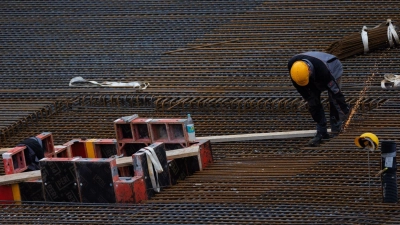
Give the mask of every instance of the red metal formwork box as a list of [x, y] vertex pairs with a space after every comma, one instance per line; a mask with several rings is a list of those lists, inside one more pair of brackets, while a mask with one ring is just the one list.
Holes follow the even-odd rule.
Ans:
[[2, 154], [4, 166], [5, 174], [13, 174], [22, 172], [27, 170], [27, 166], [25, 156], [25, 152], [26, 146], [17, 146], [6, 152]]
[[72, 158], [72, 155], [70, 146], [61, 145], [58, 145], [54, 146], [55, 151], [54, 156], [54, 157], [61, 158]]
[[199, 140], [198, 143], [191, 145], [194, 146], [199, 146], [200, 155], [201, 161], [201, 165], [202, 169], [206, 168], [207, 166], [213, 162], [213, 156], [212, 151], [211, 144], [210, 140]]
[[77, 177], [75, 167], [75, 161], [80, 158], [44, 158], [39, 161], [40, 168], [42, 184], [44, 195], [45, 201], [54, 202], [81, 202], [80, 197]]
[[134, 136], [134, 132], [131, 125], [131, 121], [139, 117], [138, 116], [137, 114], [133, 114], [135, 115], [120, 118], [114, 121], [114, 126], [116, 134], [116, 138], [118, 142], [131, 142], [135, 139]]
[[151, 139], [151, 135], [148, 123], [152, 120], [148, 118], [137, 118], [133, 120], [132, 119], [131, 123], [134, 140], [135, 143], [142, 143], [151, 144], [152, 140]]
[[[119, 149], [118, 153], [119, 157], [120, 155], [130, 157], [141, 149], [148, 146], [147, 144], [141, 143], [123, 143], [121, 148]], [[120, 176], [126, 177], [130, 177], [134, 176], [133, 166], [131, 165], [132, 166], [119, 167], [119, 172]]]
[[195, 172], [200, 171], [202, 170], [199, 163], [199, 158], [196, 156], [189, 156], [184, 158], [176, 159], [177, 161], [177, 163], [181, 163], [185, 165], [187, 175], [190, 176], [194, 174]]
[[43, 194], [45, 201], [62, 202], [104, 203], [131, 203], [140, 202], [147, 199], [145, 182], [142, 176], [119, 178], [118, 172], [115, 158], [81, 158], [77, 157], [72, 159], [68, 158], [45, 158], [40, 161], [42, 180]]
[[43, 184], [41, 180], [39, 179], [34, 179], [36, 180], [31, 180], [18, 183], [20, 191], [21, 201], [25, 202], [26, 201], [45, 201], [44, 197], [43, 188]]
[[149, 122], [152, 142], [163, 142], [167, 144], [179, 144], [183, 147], [187, 147], [189, 145], [188, 134], [186, 129], [187, 119], [153, 119]]
[[118, 172], [115, 158], [82, 158], [75, 161], [75, 166], [77, 175], [80, 197], [81, 201], [84, 203], [115, 203], [116, 199], [114, 187], [114, 182], [119, 180]]
[[143, 177], [142, 176], [128, 177], [119, 177], [115, 158], [93, 158], [91, 159], [88, 158], [84, 159], [80, 159], [75, 161], [77, 177], [78, 178], [81, 201], [84, 203], [131, 203], [140, 202], [147, 199], [146, 190]]
[[95, 158], [109, 158], [118, 154], [117, 148], [118, 148], [116, 139], [97, 139], [93, 141], [93, 143]]
[[197, 156], [192, 156], [184, 158], [184, 162], [186, 165], [188, 175], [192, 175], [197, 171], [202, 170], [207, 167], [207, 166], [213, 162], [213, 158], [212, 153], [211, 144], [209, 140], [200, 140], [199, 142], [192, 145], [190, 146], [199, 146], [199, 155]]
[[[198, 146], [198, 151], [195, 155], [183, 157], [173, 157], [174, 159], [170, 164], [170, 173], [175, 177], [183, 178], [187, 176], [193, 175], [196, 171], [200, 171], [207, 167], [207, 166], [213, 162], [212, 150], [210, 140], [196, 140], [198, 141], [194, 144], [189, 147], [194, 147]], [[176, 179], [172, 181], [181, 180], [178, 178], [174, 178]], [[168, 150], [174, 150], [173, 148]]]
[[126, 120], [118, 119], [114, 121], [118, 145], [118, 153], [119, 155], [123, 154], [125, 156], [130, 156], [143, 147], [150, 145], [152, 141], [150, 136], [150, 132], [148, 122], [152, 119], [142, 118], [133, 118], [130, 120]]
[[[5, 203], [11, 203], [8, 201], [12, 201], [14, 200], [12, 186], [10, 185], [0, 185], [0, 204]], [[2, 148], [4, 149], [0, 149], [1, 156], [1, 160], [4, 164], [3, 158], [2, 160], [3, 155], [2, 154], [7, 152], [8, 151], [12, 149], [13, 148]], [[3, 171], [2, 171], [3, 173], [5, 172]], [[4, 167], [3, 168], [4, 170]]]
[[117, 144], [115, 139], [88, 139], [84, 140], [80, 140], [79, 142], [85, 146], [82, 146], [82, 151], [85, 150], [86, 154], [86, 158], [108, 158], [116, 155], [117, 153]]
[[[20, 173], [26, 171], [28, 168], [26, 163], [25, 154], [26, 146], [18, 146], [8, 150], [2, 154], [3, 161], [4, 165], [4, 170], [6, 175]], [[19, 190], [19, 184], [14, 184], [10, 185], [0, 185], [0, 201], [21, 201], [21, 198]]]
[[147, 193], [147, 198], [149, 199], [155, 195], [156, 187], [153, 186], [151, 179], [154, 178], [159, 185], [161, 189], [171, 186], [171, 180], [168, 167], [168, 163], [165, 150], [165, 144], [161, 142], [157, 142], [147, 147], [152, 148], [157, 156], [162, 168], [162, 172], [158, 173], [153, 167], [152, 162], [148, 160], [146, 153], [143, 151], [139, 151], [132, 156], [133, 160], [134, 176], [144, 177]]
[[54, 157], [55, 153], [54, 143], [52, 133], [48, 132], [44, 132], [36, 136], [38, 138], [42, 140], [43, 150], [44, 148], [44, 153], [45, 157]]
[[87, 158], [88, 156], [86, 148], [86, 141], [81, 139], [73, 139], [63, 144], [65, 147], [66, 145], [69, 150], [67, 151], [70, 151], [71, 157], [78, 157]]
[[0, 204], [7, 204], [11, 202], [12, 201], [14, 201], [13, 190], [11, 185], [1, 185], [0, 188]]
[[119, 143], [118, 155], [120, 155], [130, 157], [135, 153], [141, 149], [148, 146], [150, 144], [140, 143]]
[[115, 139], [80, 139], [78, 142], [74, 142], [71, 146], [71, 151], [74, 157], [75, 156], [80, 156], [84, 158], [108, 158], [116, 155], [117, 153], [117, 144]]
[[181, 163], [184, 161], [177, 159], [171, 159], [173, 160], [168, 160], [168, 166], [170, 177], [170, 179], [171, 185], [175, 185], [180, 182], [178, 181], [180, 180], [186, 180], [184, 179], [188, 176], [185, 163]]
[[146, 188], [144, 178], [140, 176], [136, 176], [132, 177], [120, 177], [119, 180], [114, 182], [114, 185], [116, 200], [117, 203], [139, 203], [143, 201], [148, 199], [147, 196]]

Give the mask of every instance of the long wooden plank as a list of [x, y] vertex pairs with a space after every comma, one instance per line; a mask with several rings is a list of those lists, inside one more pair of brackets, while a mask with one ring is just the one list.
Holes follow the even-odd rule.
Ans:
[[[312, 137], [316, 134], [316, 130], [303, 130], [301, 131], [293, 131], [283, 132], [261, 133], [248, 134], [228, 135], [216, 136], [200, 137], [196, 137], [196, 139], [201, 140], [210, 140], [212, 143], [225, 142], [246, 141], [257, 140], [280, 139], [295, 138], [308, 137]], [[328, 132], [330, 132], [330, 129], [328, 129]]]
[[1, 148], [0, 150], [0, 154], [6, 153], [8, 151], [14, 148]]
[[33, 171], [20, 173], [7, 175], [4, 175], [0, 177], [0, 185], [13, 184], [29, 180], [37, 179], [41, 179], [41, 175], [40, 170], [36, 170], [38, 171]]
[[191, 156], [198, 156], [199, 154], [199, 146], [190, 146], [192, 147], [182, 148], [183, 149], [170, 150], [166, 152], [167, 156], [167, 159], [170, 160], [178, 158], [190, 157]]
[[200, 152], [200, 148], [197, 144], [197, 146], [193, 146], [181, 149], [167, 151], [167, 159], [170, 160], [178, 158], [181, 158], [193, 156], [197, 156], [197, 157], [199, 164], [199, 168], [201, 172], [202, 170], [202, 162]]
[[132, 157], [120, 157], [122, 158], [118, 158], [116, 159], [117, 167], [122, 167], [126, 166], [133, 165]]

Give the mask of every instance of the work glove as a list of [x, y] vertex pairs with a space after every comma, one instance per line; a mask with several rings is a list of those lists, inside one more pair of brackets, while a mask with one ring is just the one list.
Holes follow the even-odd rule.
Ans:
[[338, 120], [335, 118], [330, 118], [331, 130], [331, 137], [337, 136], [342, 130], [348, 119], [352, 111], [352, 108], [349, 104], [346, 109], [347, 110], [343, 110], [345, 114], [343, 115], [339, 115], [340, 119]]

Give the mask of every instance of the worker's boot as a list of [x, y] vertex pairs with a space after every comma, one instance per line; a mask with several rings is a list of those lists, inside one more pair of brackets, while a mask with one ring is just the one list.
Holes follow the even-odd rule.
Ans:
[[334, 118], [331, 118], [330, 121], [331, 127], [331, 131], [330, 136], [331, 138], [336, 137], [340, 133], [342, 129], [343, 121], [339, 120], [339, 121]]
[[308, 142], [308, 146], [312, 147], [316, 147], [320, 145], [323, 141], [328, 140], [329, 140], [330, 137], [328, 133], [327, 132], [321, 133], [323, 132], [317, 132], [315, 136]]

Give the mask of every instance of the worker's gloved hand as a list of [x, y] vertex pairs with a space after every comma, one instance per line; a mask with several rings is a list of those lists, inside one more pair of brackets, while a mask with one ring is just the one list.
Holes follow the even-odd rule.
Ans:
[[338, 120], [335, 118], [330, 118], [331, 130], [331, 137], [334, 137], [338, 135], [342, 130], [350, 115], [352, 111], [352, 107], [349, 105], [348, 105], [345, 110], [343, 110], [345, 114], [343, 115], [339, 115], [340, 119]]

